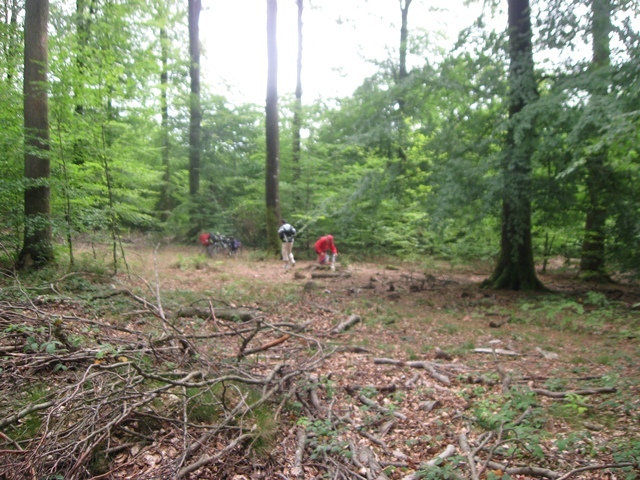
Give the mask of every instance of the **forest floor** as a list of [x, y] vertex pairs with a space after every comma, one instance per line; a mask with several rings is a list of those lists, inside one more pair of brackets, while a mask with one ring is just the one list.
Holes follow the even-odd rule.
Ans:
[[[126, 247], [127, 268], [95, 290], [70, 275], [51, 284], [53, 292], [32, 298], [38, 314], [61, 317], [68, 337], [88, 339], [87, 324], [97, 331], [109, 326], [109, 336], [95, 335], [91, 358], [58, 355], [62, 370], [46, 370], [20, 349], [4, 358], [3, 376], [13, 384], [3, 383], [1, 412], [24, 410], [25, 402], [15, 402], [45, 374], [50, 387], [40, 401], [53, 399], [56, 381], [73, 385], [85, 382], [91, 368], [115, 369], [142, 356], [141, 338], [163, 337], [149, 343], [147, 363], [160, 369], [144, 377], [156, 386], [174, 374], [176, 379], [144, 411], [122, 408], [128, 414], [104, 422], [111, 429], [106, 447], [104, 436], [59, 463], [37, 459], [55, 455], [55, 446], [44, 448], [46, 434], [64, 441], [71, 427], [51, 427], [54, 411], [29, 435], [18, 421], [2, 424], [11, 414], [0, 413], [0, 465], [8, 465], [0, 478], [217, 479], [308, 479], [319, 478], [370, 479], [527, 478], [622, 479], [639, 478], [640, 422], [640, 285], [620, 278], [609, 284], [589, 284], [576, 280], [575, 270], [558, 259], [539, 275], [549, 292], [529, 293], [482, 289], [481, 283], [491, 272], [491, 265], [456, 265], [428, 260], [420, 264], [389, 260], [359, 262], [342, 255], [335, 272], [319, 268], [312, 259], [299, 259], [293, 269], [284, 269], [281, 261], [246, 252], [236, 258], [204, 256], [197, 248], [168, 246], [156, 249], [135, 243]], [[213, 372], [220, 375], [212, 389], [192, 395]], [[228, 321], [225, 312], [251, 312], [249, 322]], [[4, 299], [0, 320], [17, 321], [6, 313], [17, 305]], [[16, 345], [1, 324], [5, 332], [0, 345]], [[182, 353], [164, 352], [161, 341]], [[85, 266], [95, 261], [86, 249]], [[95, 257], [108, 262], [107, 250]], [[91, 400], [106, 406], [96, 392]], [[50, 351], [40, 347], [38, 359]], [[63, 470], [72, 473], [59, 477], [53, 475]], [[91, 407], [97, 423], [99, 408]], [[103, 462], [94, 453], [99, 446]]]

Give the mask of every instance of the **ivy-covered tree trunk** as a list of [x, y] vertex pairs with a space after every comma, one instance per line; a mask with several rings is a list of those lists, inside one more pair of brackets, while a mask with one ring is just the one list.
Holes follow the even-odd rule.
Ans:
[[268, 250], [278, 252], [279, 250], [277, 230], [280, 217], [279, 188], [279, 158], [280, 154], [279, 135], [278, 98], [277, 79], [278, 66], [277, 43], [277, 0], [267, 0], [267, 43], [268, 67], [266, 106], [266, 216], [267, 246]]
[[533, 256], [531, 229], [531, 161], [534, 145], [534, 115], [525, 111], [525, 107], [537, 99], [532, 50], [532, 37], [529, 0], [509, 0], [508, 12], [509, 24], [509, 53], [510, 57], [509, 76], [509, 125], [507, 133], [506, 146], [502, 167], [503, 183], [503, 203], [500, 256], [495, 269], [487, 282], [489, 286], [499, 289], [524, 290], [539, 290], [543, 287], [536, 274]]
[[50, 189], [49, 180], [50, 174], [47, 81], [48, 55], [47, 45], [48, 37], [47, 29], [49, 12], [49, 0], [26, 0], [25, 7], [24, 43], [24, 116], [25, 138], [25, 174], [26, 184], [24, 196], [25, 214], [25, 227], [23, 247], [19, 256], [19, 264], [24, 267], [32, 266], [41, 267], [53, 261], [54, 257], [52, 242], [52, 232], [50, 220]]
[[189, 29], [190, 73], [190, 87], [191, 91], [190, 100], [189, 148], [189, 191], [192, 196], [197, 194], [199, 190], [200, 180], [201, 133], [201, 123], [202, 115], [201, 110], [200, 87], [200, 59], [199, 18], [201, 10], [201, 0], [189, 0], [188, 5], [189, 13], [188, 17]]
[[[613, 182], [611, 169], [607, 163], [607, 149], [603, 146], [600, 150], [587, 156], [585, 165], [587, 172], [586, 182], [588, 207], [586, 215], [584, 235], [582, 246], [580, 266], [580, 276], [586, 279], [601, 281], [609, 281], [606, 269], [605, 242], [606, 238], [607, 204]], [[591, 65], [592, 81], [590, 90], [591, 96], [587, 113], [591, 119], [600, 117], [592, 114], [605, 104], [609, 83], [606, 76], [601, 73], [609, 66], [610, 62], [611, 0], [592, 0], [592, 29], [593, 53]], [[589, 136], [597, 134], [597, 126], [589, 122], [584, 140], [590, 144]]]

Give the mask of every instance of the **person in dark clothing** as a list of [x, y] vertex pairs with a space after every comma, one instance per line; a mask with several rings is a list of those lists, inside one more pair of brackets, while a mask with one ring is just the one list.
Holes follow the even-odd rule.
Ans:
[[288, 223], [284, 219], [281, 221], [281, 225], [278, 231], [278, 235], [282, 242], [282, 258], [284, 262], [284, 269], [290, 268], [290, 266], [294, 266], [295, 262], [292, 250], [295, 238], [296, 232], [295, 228]]

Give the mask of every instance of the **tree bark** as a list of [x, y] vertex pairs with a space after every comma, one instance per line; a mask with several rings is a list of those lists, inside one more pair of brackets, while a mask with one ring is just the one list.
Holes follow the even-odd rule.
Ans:
[[408, 73], [406, 63], [408, 40], [408, 11], [412, 0], [404, 0], [404, 7], [401, 0], [400, 0], [401, 16], [401, 27], [400, 44], [399, 71], [398, 80], [401, 82], [408, 77]]
[[50, 176], [48, 103], [47, 86], [48, 52], [48, 35], [47, 30], [49, 11], [49, 0], [27, 0], [25, 4], [24, 49], [24, 116], [25, 138], [25, 178], [27, 182], [24, 195], [25, 207], [25, 221], [24, 244], [19, 256], [19, 264], [23, 267], [33, 266], [42, 267], [53, 261], [52, 232], [50, 220]]
[[267, 0], [267, 43], [268, 67], [266, 106], [266, 179], [265, 183], [266, 191], [266, 215], [267, 247], [269, 251], [279, 252], [279, 241], [277, 233], [278, 223], [280, 216], [279, 187], [279, 166], [280, 158], [278, 102], [277, 80], [278, 64], [277, 41], [277, 0]]
[[301, 79], [302, 69], [302, 51], [303, 45], [302, 40], [303, 36], [302, 27], [303, 0], [297, 0], [297, 20], [298, 46], [297, 59], [296, 80], [295, 99], [293, 113], [294, 113], [292, 125], [293, 133], [293, 143], [292, 147], [293, 155], [293, 174], [294, 194], [295, 204], [299, 204], [301, 199], [299, 193], [301, 190], [299, 183], [301, 176], [301, 168], [300, 164], [301, 156], [301, 139], [302, 117], [302, 83]]
[[171, 171], [169, 151], [170, 146], [169, 141], [168, 123], [169, 119], [167, 94], [168, 86], [168, 70], [169, 40], [166, 27], [164, 26], [160, 28], [160, 41], [161, 61], [162, 69], [160, 75], [161, 88], [160, 93], [161, 125], [161, 152], [162, 164], [164, 171], [157, 208], [161, 221], [166, 221], [173, 207], [173, 200], [171, 184]]
[[398, 131], [398, 144], [397, 153], [402, 162], [401, 167], [404, 170], [407, 160], [407, 156], [406, 151], [408, 134], [405, 122], [406, 113], [405, 110], [406, 101], [405, 94], [407, 88], [404, 84], [409, 75], [407, 69], [406, 63], [409, 33], [408, 24], [408, 13], [412, 0], [400, 0], [401, 20], [399, 55], [399, 69], [396, 83], [399, 88], [397, 100], [398, 108], [398, 123], [397, 127]]
[[[586, 279], [601, 281], [611, 281], [606, 271], [606, 253], [605, 249], [606, 237], [607, 206], [611, 188], [613, 182], [611, 170], [607, 163], [607, 152], [606, 147], [602, 147], [601, 151], [588, 156], [585, 164], [587, 172], [586, 184], [588, 195], [588, 205], [585, 222], [584, 238], [582, 245], [580, 268], [580, 276]], [[611, 0], [592, 0], [592, 31], [593, 53], [591, 65], [592, 73], [597, 76], [590, 90], [591, 96], [587, 114], [605, 102], [609, 83], [606, 79], [597, 77], [601, 70], [609, 66], [610, 62], [610, 42], [609, 37], [611, 30]], [[597, 134], [597, 125], [590, 125], [583, 141], [590, 143], [587, 137]]]
[[7, 62], [6, 67], [6, 78], [9, 83], [13, 83], [17, 76], [16, 73], [18, 69], [19, 55], [21, 44], [21, 39], [20, 30], [18, 24], [18, 18], [22, 8], [22, 3], [17, 0], [6, 1], [3, 10], [3, 16], [8, 20], [6, 41], [0, 47]]
[[188, 4], [189, 14], [188, 20], [189, 26], [190, 78], [190, 113], [189, 136], [189, 191], [191, 195], [195, 195], [199, 192], [200, 180], [201, 127], [202, 112], [201, 114], [200, 91], [200, 57], [199, 18], [201, 10], [201, 0], [189, 0]]
[[510, 57], [509, 76], [509, 126], [507, 131], [506, 150], [502, 165], [503, 185], [503, 203], [500, 257], [495, 269], [485, 284], [498, 289], [523, 290], [540, 290], [544, 288], [536, 275], [533, 254], [531, 232], [531, 161], [534, 145], [534, 120], [521, 114], [526, 106], [537, 99], [537, 90], [535, 80], [532, 47], [532, 37], [529, 0], [509, 0], [508, 12], [509, 24], [509, 53]]

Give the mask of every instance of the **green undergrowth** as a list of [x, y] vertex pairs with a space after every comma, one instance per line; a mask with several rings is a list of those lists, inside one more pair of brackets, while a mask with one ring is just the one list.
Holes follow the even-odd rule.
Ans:
[[631, 310], [625, 305], [615, 301], [608, 300], [606, 296], [599, 292], [589, 291], [577, 297], [571, 297], [560, 295], [549, 295], [519, 302], [517, 309], [514, 313], [513, 322], [575, 333], [586, 333], [599, 334], [610, 328], [620, 331], [620, 335], [640, 335], [640, 312]]

